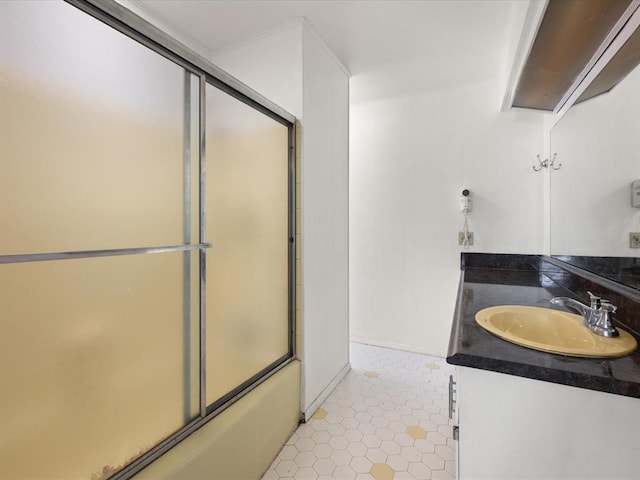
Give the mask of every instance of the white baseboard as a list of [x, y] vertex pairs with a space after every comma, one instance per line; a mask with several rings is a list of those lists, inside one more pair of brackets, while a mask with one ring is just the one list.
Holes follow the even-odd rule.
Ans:
[[307, 421], [324, 402], [330, 394], [334, 391], [337, 386], [349, 372], [351, 369], [350, 363], [347, 363], [335, 377], [331, 381], [316, 398], [302, 414], [303, 416], [303, 421]]
[[436, 357], [445, 358], [447, 354], [446, 350], [430, 348], [419, 347], [381, 340], [363, 336], [351, 335], [350, 337], [350, 341], [369, 345], [393, 349], [428, 355]]

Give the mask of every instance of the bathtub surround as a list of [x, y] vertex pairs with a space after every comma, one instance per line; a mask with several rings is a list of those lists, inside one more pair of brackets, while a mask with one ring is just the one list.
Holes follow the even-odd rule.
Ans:
[[257, 479], [268, 467], [278, 452], [283, 442], [291, 436], [297, 426], [299, 415], [298, 395], [300, 384], [300, 362], [294, 362], [283, 369], [186, 439], [178, 446], [157, 460], [134, 478], [141, 480], [155, 480], [168, 479], [191, 480], [214, 479], [219, 480], [240, 479]]

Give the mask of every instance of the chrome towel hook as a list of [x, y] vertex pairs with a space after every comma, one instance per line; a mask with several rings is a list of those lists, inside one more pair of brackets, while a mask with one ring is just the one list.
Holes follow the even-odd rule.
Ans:
[[534, 172], [538, 172], [543, 168], [551, 168], [554, 170], [558, 170], [562, 167], [562, 163], [556, 163], [557, 153], [554, 153], [550, 162], [548, 158], [543, 161], [540, 159], [540, 155], [535, 155], [538, 161], [538, 165], [533, 164], [532, 168]]

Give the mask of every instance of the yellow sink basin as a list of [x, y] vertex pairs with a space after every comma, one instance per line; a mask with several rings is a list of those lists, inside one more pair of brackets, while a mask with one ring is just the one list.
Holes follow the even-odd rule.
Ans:
[[616, 357], [625, 355], [637, 349], [637, 342], [628, 332], [618, 329], [619, 337], [607, 338], [595, 334], [586, 327], [581, 316], [566, 312], [546, 308], [522, 306], [511, 306], [507, 305], [486, 308], [476, 313], [476, 322], [486, 330], [510, 342], [536, 350], [565, 355], [583, 357]]

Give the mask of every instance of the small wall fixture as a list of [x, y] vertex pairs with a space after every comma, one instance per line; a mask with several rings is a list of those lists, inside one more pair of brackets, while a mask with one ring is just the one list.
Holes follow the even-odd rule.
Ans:
[[556, 159], [557, 153], [554, 153], [550, 162], [548, 158], [543, 161], [540, 159], [540, 155], [535, 155], [538, 161], [538, 165], [533, 165], [532, 167], [533, 171], [537, 172], [544, 168], [551, 168], [554, 170], [559, 170], [562, 166], [561, 162], [556, 164]]

